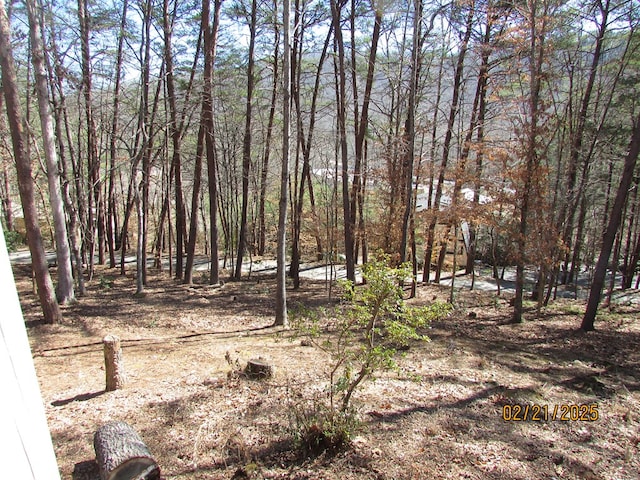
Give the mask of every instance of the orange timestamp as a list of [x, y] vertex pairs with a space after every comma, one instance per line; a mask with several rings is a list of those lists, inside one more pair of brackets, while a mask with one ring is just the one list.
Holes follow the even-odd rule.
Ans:
[[563, 421], [567, 422], [571, 421], [575, 422], [577, 421], [590, 422], [599, 420], [599, 412], [597, 403], [591, 404], [556, 404], [552, 405], [542, 404], [508, 404], [503, 406], [502, 411], [502, 417], [504, 421]]

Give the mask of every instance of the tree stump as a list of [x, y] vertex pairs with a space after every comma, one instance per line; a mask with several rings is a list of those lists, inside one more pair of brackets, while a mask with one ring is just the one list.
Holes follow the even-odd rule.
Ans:
[[255, 359], [249, 360], [245, 368], [245, 373], [249, 378], [256, 379], [261, 379], [270, 377], [274, 374], [274, 369], [272, 365], [268, 363], [262, 358]]
[[124, 422], [112, 422], [104, 425], [97, 430], [94, 436], [94, 447], [99, 468], [101, 480], [160, 480], [160, 469], [156, 462], [151, 455], [150, 451], [136, 431], [128, 424]]
[[117, 336], [111, 335], [107, 335], [103, 340], [105, 364], [106, 386], [106, 391], [113, 391], [122, 388], [126, 381], [126, 377], [120, 340]]

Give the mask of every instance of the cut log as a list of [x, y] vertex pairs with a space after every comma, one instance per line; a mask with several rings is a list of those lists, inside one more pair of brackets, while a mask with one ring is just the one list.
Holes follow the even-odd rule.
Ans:
[[113, 391], [122, 388], [126, 382], [126, 378], [123, 358], [120, 340], [117, 336], [111, 335], [107, 335], [103, 340], [105, 364], [106, 386], [106, 391]]
[[99, 467], [101, 480], [160, 480], [160, 469], [157, 463], [153, 458], [148, 448], [136, 431], [127, 422], [112, 422], [104, 425], [98, 429], [94, 436], [94, 447], [96, 454], [96, 461]]
[[268, 363], [262, 358], [256, 358], [248, 361], [245, 369], [245, 373], [249, 378], [258, 379], [267, 378], [272, 376], [274, 372], [274, 369], [272, 365]]

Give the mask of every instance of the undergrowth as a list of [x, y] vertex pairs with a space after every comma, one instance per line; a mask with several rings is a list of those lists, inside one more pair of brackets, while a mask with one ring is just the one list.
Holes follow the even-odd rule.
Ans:
[[356, 412], [352, 405], [353, 396], [362, 387], [364, 382], [375, 378], [377, 372], [398, 369], [396, 357], [414, 341], [430, 341], [425, 332], [430, 322], [448, 315], [452, 308], [449, 303], [438, 302], [425, 306], [410, 306], [404, 302], [402, 285], [411, 275], [410, 265], [406, 264], [397, 267], [391, 266], [389, 256], [380, 253], [375, 259], [363, 266], [364, 285], [356, 286], [352, 281], [340, 281], [342, 302], [334, 309], [301, 309], [291, 315], [292, 323], [298, 335], [306, 337], [307, 342], [329, 355], [331, 361], [326, 372], [328, 384], [325, 399], [315, 399], [308, 405], [294, 409], [300, 440], [307, 449], [331, 449], [346, 444], [352, 437], [358, 425]]

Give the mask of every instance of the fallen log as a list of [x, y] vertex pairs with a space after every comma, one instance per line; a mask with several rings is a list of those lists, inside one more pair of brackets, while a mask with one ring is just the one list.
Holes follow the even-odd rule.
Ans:
[[128, 424], [124, 422], [112, 422], [99, 427], [94, 436], [94, 447], [96, 454], [96, 461], [99, 467], [101, 480], [160, 480], [160, 468], [152, 456], [148, 448], [136, 431]]

